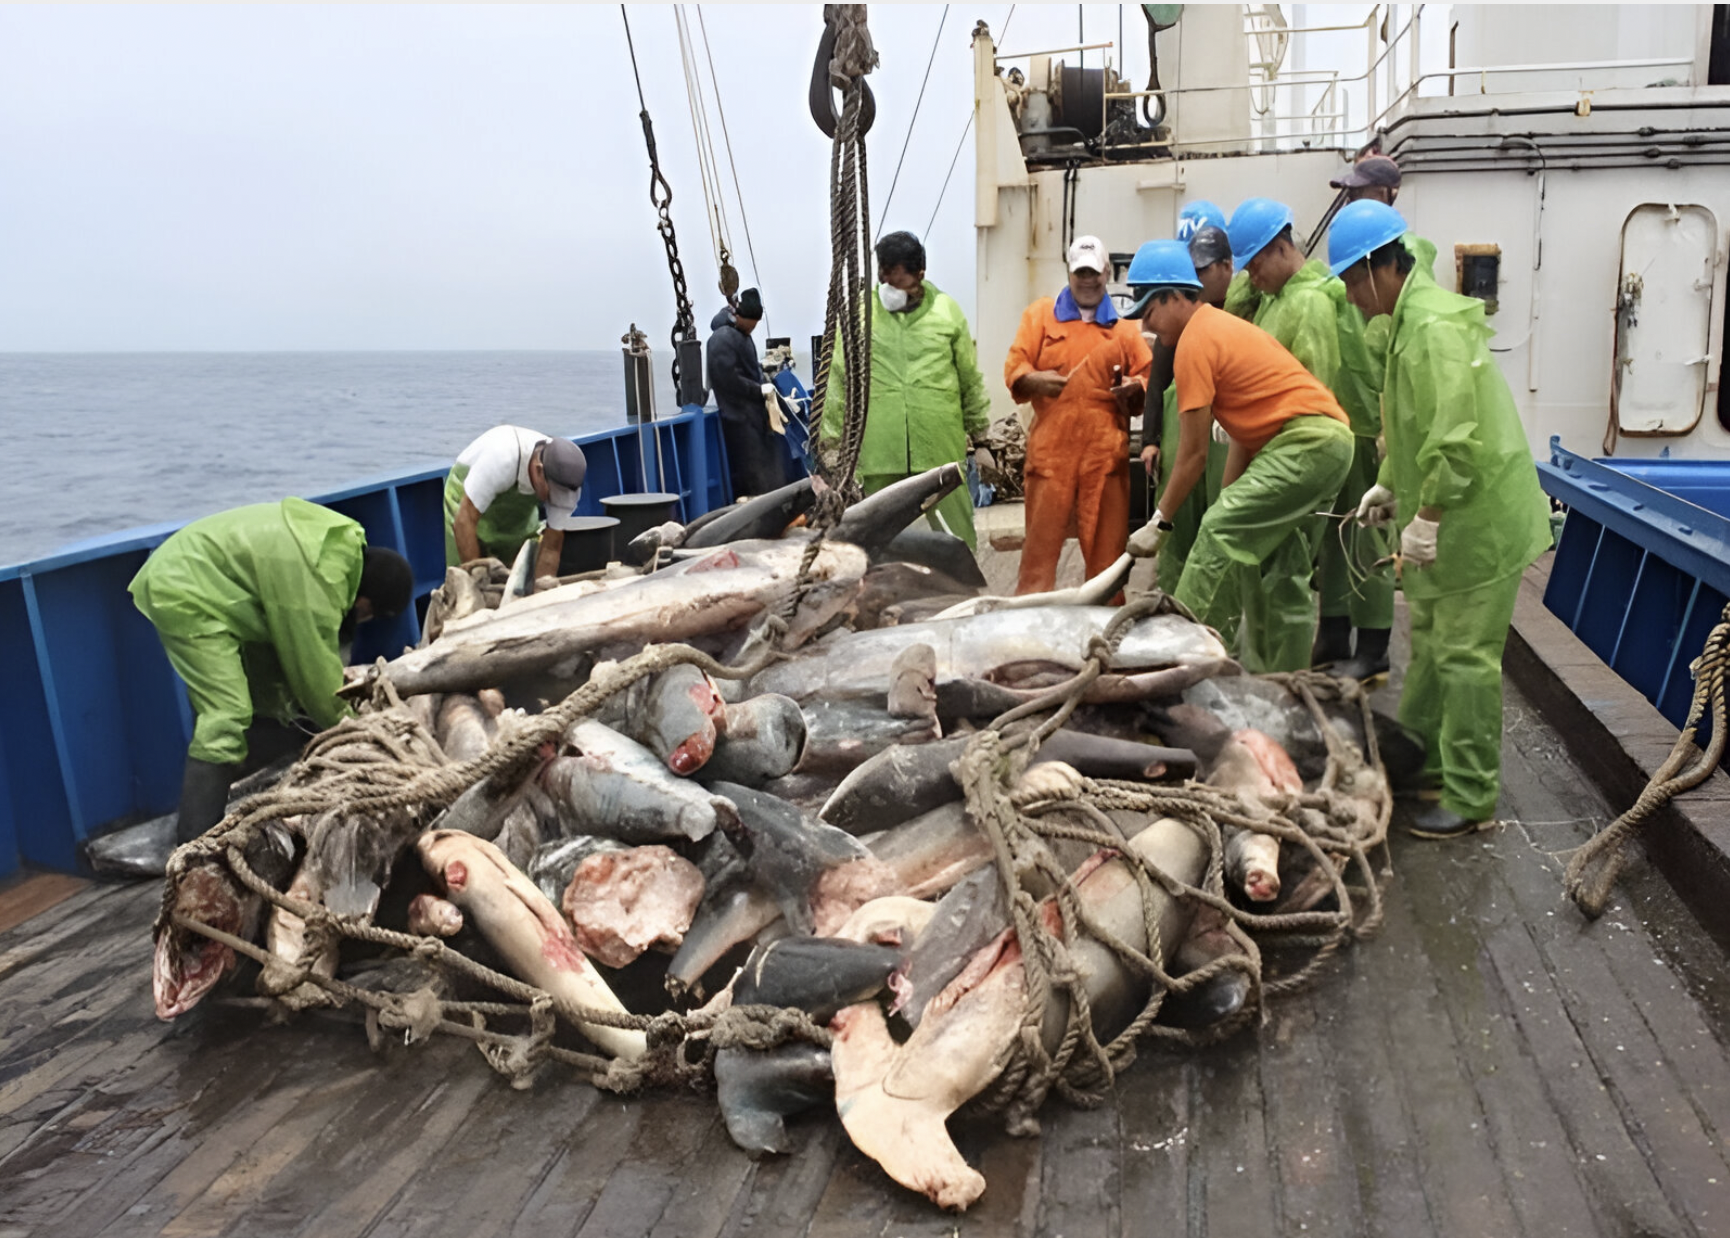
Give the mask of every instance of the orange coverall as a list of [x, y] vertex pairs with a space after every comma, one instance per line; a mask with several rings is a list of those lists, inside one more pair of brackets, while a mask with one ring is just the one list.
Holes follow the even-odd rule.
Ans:
[[1152, 354], [1137, 322], [1119, 318], [1108, 326], [1081, 320], [1059, 321], [1055, 315], [1056, 298], [1043, 298], [1026, 309], [1005, 364], [1005, 382], [1011, 389], [1022, 376], [1036, 371], [1053, 370], [1069, 378], [1065, 390], [1055, 398], [1039, 396], [1032, 400], [1035, 415], [1029, 431], [1025, 470], [1025, 537], [1017, 589], [1018, 595], [1055, 589], [1057, 563], [1066, 537], [1077, 536], [1090, 578], [1109, 566], [1126, 550], [1129, 510], [1128, 419], [1118, 408], [1111, 390], [1114, 384], [1149, 377]]

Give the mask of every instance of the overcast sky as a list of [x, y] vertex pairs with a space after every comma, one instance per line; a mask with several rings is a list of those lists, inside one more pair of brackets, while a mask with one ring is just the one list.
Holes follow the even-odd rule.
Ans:
[[[0, 350], [610, 349], [633, 320], [663, 348], [673, 316], [671, 286], [647, 195], [647, 165], [621, 17], [617, 6], [31, 6], [0, 5]], [[755, 273], [727, 175], [734, 259], [747, 283], [760, 282], [774, 333], [804, 337], [819, 329], [828, 272], [827, 144], [808, 116], [804, 96], [822, 23], [820, 6], [703, 6], [757, 261]], [[630, 20], [700, 327], [721, 305], [671, 7], [631, 6]], [[1001, 33], [1009, 4], [950, 6], [907, 160], [883, 225], [924, 233], [971, 108], [970, 32], [979, 18]], [[881, 215], [944, 6], [872, 5], [869, 20], [883, 63], [871, 77], [879, 112], [869, 140], [873, 209]], [[969, 137], [928, 242], [930, 278], [973, 310], [972, 145]], [[1021, 5], [1012, 18], [1006, 48], [1028, 50], [1076, 43], [1078, 5]], [[1123, 11], [1132, 77], [1145, 73], [1145, 29], [1134, 6]], [[1088, 41], [1116, 40], [1119, 7], [1085, 5]]]

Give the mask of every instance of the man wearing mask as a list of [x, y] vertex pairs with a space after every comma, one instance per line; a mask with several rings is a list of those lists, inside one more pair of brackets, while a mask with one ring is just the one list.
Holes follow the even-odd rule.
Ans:
[[[1141, 455], [1151, 495], [1159, 493], [1169, 481], [1179, 442], [1179, 420], [1173, 376], [1173, 352], [1152, 336], [1147, 336], [1152, 355], [1151, 378], [1144, 411]], [[1177, 239], [1186, 243], [1202, 287], [1202, 301], [1219, 309], [1233, 277], [1233, 265], [1224, 214], [1212, 202], [1200, 201], [1185, 208], [1179, 218]], [[1219, 495], [1228, 451], [1228, 438], [1217, 427], [1209, 447], [1206, 474], [1172, 518], [1173, 530], [1162, 546], [1157, 563], [1157, 585], [1166, 594], [1174, 592], [1208, 506]], [[1132, 263], [1128, 278], [1134, 292], [1138, 268]], [[1145, 244], [1136, 256], [1150, 251]]]
[[723, 307], [711, 321], [711, 334], [706, 345], [707, 379], [720, 413], [734, 497], [762, 495], [787, 484], [783, 442], [771, 425], [766, 401], [773, 397], [775, 389], [767, 380], [751, 335], [764, 313], [759, 291], [753, 287], [740, 293], [735, 305]]
[[[362, 526], [345, 516], [295, 497], [277, 503], [243, 507], [192, 522], [168, 538], [149, 558], [128, 587], [138, 608], [155, 626], [167, 657], [186, 685], [196, 722], [186, 761], [177, 832], [180, 842], [190, 841], [223, 819], [229, 788], [245, 767], [251, 741], [281, 741], [302, 713], [319, 729], [329, 728], [351, 711], [336, 695], [344, 680], [339, 644], [358, 623], [397, 617], [412, 601], [413, 577], [407, 561], [393, 550], [367, 548]], [[254, 729], [255, 713], [271, 720]]]
[[1381, 432], [1379, 377], [1364, 339], [1364, 321], [1347, 299], [1345, 287], [1320, 260], [1307, 261], [1293, 239], [1291, 209], [1266, 198], [1253, 198], [1238, 206], [1230, 230], [1234, 258], [1262, 298], [1252, 321], [1270, 334], [1331, 391], [1348, 416], [1355, 439], [1354, 464], [1330, 510], [1336, 515], [1317, 526], [1316, 545], [1321, 604], [1318, 637], [1310, 655], [1313, 666], [1330, 665], [1335, 676], [1363, 680], [1389, 672], [1388, 643], [1393, 620], [1394, 588], [1390, 569], [1373, 567], [1389, 553], [1380, 534], [1349, 522], [1364, 494], [1374, 483], [1379, 462], [1377, 439]]
[[1217, 419], [1231, 439], [1221, 493], [1204, 517], [1174, 596], [1231, 642], [1245, 668], [1260, 674], [1305, 669], [1316, 625], [1310, 590], [1314, 512], [1337, 493], [1352, 462], [1352, 437], [1347, 418], [1330, 392], [1264, 331], [1204, 303], [1187, 247], [1174, 240], [1144, 246], [1135, 312], [1174, 353], [1180, 433], [1177, 456], [1152, 521], [1132, 538], [1128, 549], [1137, 556], [1156, 555], [1172, 527], [1164, 512], [1178, 510], [1204, 475], [1212, 426]]
[[[871, 398], [856, 472], [866, 495], [897, 481], [948, 463], [965, 464], [974, 438], [983, 436], [989, 424], [989, 402], [969, 326], [960, 305], [925, 278], [926, 254], [920, 240], [903, 230], [883, 236], [875, 248], [879, 284], [871, 295]], [[977, 546], [971, 498], [964, 486], [950, 493], [927, 514], [928, 523]], [[822, 437], [832, 443], [841, 439], [846, 416], [844, 360], [838, 348], [832, 360], [822, 424]]]
[[1151, 359], [1149, 346], [1134, 323], [1120, 319], [1105, 289], [1112, 266], [1102, 240], [1086, 235], [1073, 242], [1067, 254], [1068, 284], [1056, 297], [1043, 298], [1026, 309], [1005, 363], [1005, 381], [1014, 399], [1034, 407], [1025, 460], [1025, 535], [1017, 593], [1052, 591], [1064, 540], [1073, 533], [1078, 539], [1090, 579], [1109, 566], [1123, 553], [1127, 537], [1129, 500], [1128, 433], [1130, 409], [1143, 407]]
[[[586, 456], [573, 442], [521, 427], [506, 425], [491, 429], [464, 449], [449, 472], [443, 494], [447, 566], [490, 556], [511, 565], [525, 542], [539, 536], [535, 577], [558, 577], [565, 530], [573, 526], [586, 472]], [[543, 505], [547, 528], [541, 531]]]
[[1356, 202], [1343, 208], [1329, 230], [1329, 262], [1366, 318], [1389, 315], [1383, 403], [1387, 452], [1377, 483], [1359, 504], [1358, 519], [1365, 524], [1399, 523], [1403, 589], [1411, 621], [1411, 656], [1399, 709], [1400, 721], [1425, 736], [1429, 772], [1439, 776], [1440, 797], [1411, 822], [1414, 835], [1446, 839], [1476, 832], [1493, 816], [1500, 793], [1502, 654], [1522, 573], [1551, 543], [1547, 506], [1513, 397], [1489, 349], [1483, 302], [1441, 289], [1421, 257], [1433, 251], [1410, 235], [1400, 213], [1379, 202]]

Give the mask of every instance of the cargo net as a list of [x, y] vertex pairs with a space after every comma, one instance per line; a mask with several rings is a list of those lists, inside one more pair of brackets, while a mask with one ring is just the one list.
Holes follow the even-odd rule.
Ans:
[[[1267, 998], [1306, 986], [1340, 947], [1375, 930], [1382, 916], [1382, 884], [1370, 853], [1385, 842], [1391, 803], [1367, 698], [1355, 684], [1311, 673], [1271, 676], [1302, 701], [1327, 741], [1326, 772], [1314, 790], [1261, 798], [1253, 808], [1240, 796], [1192, 781], [1171, 785], [1091, 779], [1058, 762], [1027, 768], [1040, 744], [1070, 717], [1136, 619], [1180, 607], [1157, 592], [1119, 610], [1074, 677], [1004, 713], [972, 736], [951, 772], [964, 792], [967, 818], [983, 833], [1008, 907], [1024, 973], [1023, 1019], [993, 1083], [972, 1100], [972, 1107], [1001, 1113], [1013, 1133], [1036, 1130], [1036, 1112], [1053, 1089], [1078, 1106], [1099, 1103], [1144, 1042], [1199, 1045], [1223, 1039], [1258, 1019]], [[832, 1031], [801, 1010], [744, 1004], [644, 1015], [578, 1006], [461, 953], [442, 938], [382, 928], [367, 911], [345, 913], [260, 874], [273, 858], [344, 845], [357, 852], [407, 851], [442, 809], [479, 783], [526, 781], [547, 746], [641, 679], [686, 663], [717, 679], [747, 679], [778, 656], [767, 649], [748, 664], [729, 666], [688, 645], [656, 645], [618, 663], [605, 663], [556, 707], [523, 718], [478, 758], [454, 763], [383, 677], [358, 715], [317, 736], [275, 787], [242, 801], [209, 833], [172, 853], [156, 926], [159, 1014], [164, 972], [231, 966], [234, 952], [260, 964], [257, 988], [273, 1005], [290, 1010], [327, 1006], [359, 1010], [375, 1049], [390, 1035], [414, 1045], [438, 1032], [470, 1040], [515, 1087], [527, 1087], [549, 1061], [573, 1067], [597, 1086], [625, 1094], [645, 1087], [700, 1084], [711, 1078], [716, 1050], [732, 1047], [765, 1050], [798, 1040], [829, 1047]], [[1226, 830], [1270, 835], [1312, 859], [1310, 910], [1260, 915], [1233, 903], [1225, 891]], [[1051, 848], [1062, 840], [1087, 845], [1128, 866], [1142, 899], [1142, 943], [1127, 942], [1101, 925]], [[1127, 1026], [1105, 1041], [1097, 1037], [1075, 951], [1086, 940], [1104, 946], [1147, 983], [1149, 996]], [[335, 976], [335, 946], [344, 940], [367, 943], [424, 965], [418, 974], [467, 979], [497, 993], [494, 1001], [455, 1000], [444, 983], [367, 987]], [[1237, 947], [1180, 976], [1162, 967], [1161, 912], [1173, 899], [1211, 917]], [[1125, 822], [1191, 830], [1206, 850], [1203, 877], [1192, 885], [1165, 871], [1131, 847]], [[1230, 1016], [1198, 1030], [1156, 1022], [1165, 1003], [1230, 973], [1242, 976], [1248, 996]], [[629, 1060], [571, 1047], [570, 1030], [590, 1038], [606, 1028], [643, 1033], [647, 1051]], [[1365, 751], [1342, 737], [1324, 714], [1324, 703], [1360, 713]], [[259, 910], [293, 930], [271, 950], [255, 943]], [[1054, 1005], [1063, 1011], [1056, 1048], [1042, 1034]], [[1264, 968], [1263, 952], [1281, 952], [1277, 978]]]

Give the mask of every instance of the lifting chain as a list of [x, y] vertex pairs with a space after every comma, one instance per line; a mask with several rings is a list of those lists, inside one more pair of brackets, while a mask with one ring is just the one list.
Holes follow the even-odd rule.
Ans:
[[650, 200], [657, 212], [657, 229], [665, 245], [669, 270], [673, 282], [676, 305], [676, 318], [670, 337], [672, 348], [671, 374], [675, 392], [681, 392], [681, 343], [695, 337], [695, 321], [670, 210], [672, 190], [659, 166], [656, 139], [642, 90], [625, 5], [621, 6], [639, 99], [640, 113], [650, 165]]

